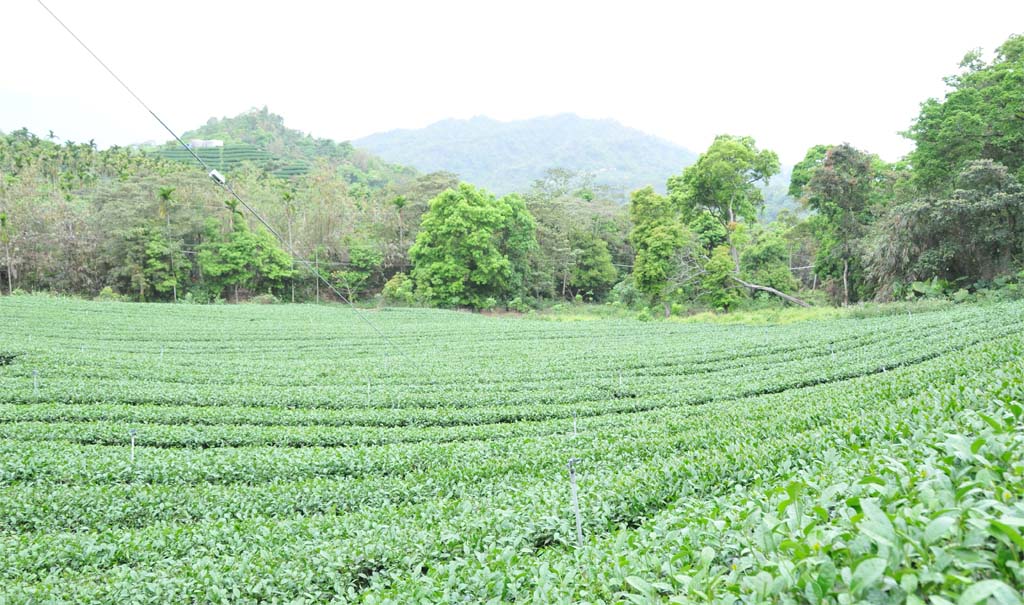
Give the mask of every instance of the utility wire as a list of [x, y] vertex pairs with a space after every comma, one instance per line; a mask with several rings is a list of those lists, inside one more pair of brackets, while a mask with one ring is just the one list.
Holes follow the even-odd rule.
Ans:
[[314, 268], [312, 263], [304, 259], [298, 259], [293, 249], [277, 230], [240, 196], [220, 173], [213, 169], [162, 120], [114, 71], [41, 0], [37, 0], [38, 4], [60, 24], [123, 88], [206, 170], [213, 181], [227, 192], [257, 219], [287, 250], [292, 258], [304, 266], [329, 288], [337, 296], [351, 308], [355, 314], [373, 330], [387, 345], [400, 353], [404, 353], [395, 347], [387, 336], [372, 322], [361, 313], [352, 302]]

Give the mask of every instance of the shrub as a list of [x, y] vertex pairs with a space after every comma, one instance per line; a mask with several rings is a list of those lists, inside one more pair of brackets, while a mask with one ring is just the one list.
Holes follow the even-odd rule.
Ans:
[[278, 298], [272, 294], [268, 293], [264, 293], [256, 296], [247, 301], [253, 304], [276, 304], [280, 302]]
[[93, 300], [99, 301], [114, 302], [122, 302], [128, 300], [128, 298], [114, 291], [112, 287], [106, 285]]
[[384, 285], [381, 293], [385, 302], [389, 304], [413, 304], [415, 301], [415, 296], [413, 290], [413, 282], [408, 275], [402, 272], [398, 272], [390, 279]]

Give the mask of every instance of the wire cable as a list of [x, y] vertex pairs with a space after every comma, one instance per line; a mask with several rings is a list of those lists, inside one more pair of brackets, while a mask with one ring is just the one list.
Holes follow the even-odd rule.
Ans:
[[[143, 101], [141, 97], [110, 68], [88, 45], [41, 0], [37, 0], [38, 4], [57, 21], [80, 46], [87, 52], [184, 148], [206, 170], [213, 181], [228, 193], [268, 230], [288, 252], [293, 260], [297, 260], [297, 256], [292, 248], [276, 229], [242, 198], [220, 174], [214, 170], [188, 145]], [[383, 331], [361, 313], [350, 300], [316, 270], [308, 260], [298, 259], [299, 264], [301, 264], [320, 281], [324, 283], [330, 290], [352, 309], [354, 313], [380, 337], [388, 347], [403, 354], [401, 350], [396, 348]]]

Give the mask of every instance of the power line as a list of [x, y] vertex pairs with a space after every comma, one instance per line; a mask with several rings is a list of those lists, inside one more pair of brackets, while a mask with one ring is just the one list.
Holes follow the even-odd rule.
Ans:
[[223, 175], [213, 169], [162, 120], [95, 52], [41, 0], [37, 0], [38, 4], [56, 20], [123, 88], [206, 170], [213, 181], [232, 196], [235, 200], [247, 210], [273, 235], [295, 260], [321, 281], [337, 296], [351, 308], [353, 312], [375, 332], [390, 347], [395, 347], [388, 337], [371, 321], [358, 311], [354, 304], [316, 270], [308, 260], [296, 258], [294, 250], [275, 228], [271, 225], [234, 190]]

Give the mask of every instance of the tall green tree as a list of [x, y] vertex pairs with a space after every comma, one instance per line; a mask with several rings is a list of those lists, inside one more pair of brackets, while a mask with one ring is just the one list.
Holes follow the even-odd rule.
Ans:
[[630, 238], [636, 253], [633, 269], [633, 277], [636, 287], [654, 302], [662, 304], [667, 318], [671, 313], [671, 297], [679, 285], [680, 257], [690, 238], [682, 223], [676, 205], [668, 198], [657, 193], [650, 186], [633, 192], [630, 204], [630, 218], [633, 224]]
[[[559, 297], [572, 298], [579, 293], [593, 292], [596, 298], [602, 297], [618, 277], [613, 263], [626, 265], [632, 262], [631, 249], [626, 241], [628, 217], [626, 210], [621, 204], [607, 199], [605, 190], [594, 185], [592, 175], [561, 169], [551, 169], [535, 182], [525, 197], [528, 210], [535, 220], [538, 246], [530, 255], [530, 265], [527, 277], [527, 290], [537, 297]], [[607, 279], [614, 280], [606, 288], [602, 283]]]
[[191, 271], [191, 263], [176, 242], [170, 242], [161, 230], [153, 230], [148, 235], [148, 240], [145, 245], [145, 258], [142, 270], [144, 278], [145, 288], [150, 288], [157, 293], [165, 295], [170, 291], [173, 295], [173, 300], [177, 302], [177, 291], [178, 285], [186, 282]]
[[4, 245], [5, 261], [5, 268], [7, 287], [9, 295], [13, 293], [13, 274], [14, 270], [11, 249], [11, 227], [10, 220], [6, 212], [0, 212], [0, 243]]
[[178, 272], [174, 269], [175, 256], [181, 256], [179, 242], [173, 240], [171, 233], [171, 213], [175, 204], [174, 195], [175, 187], [163, 186], [158, 189], [157, 193], [158, 201], [158, 216], [164, 221], [163, 245], [155, 245], [154, 249], [161, 248], [165, 249], [168, 268], [166, 276], [163, 280], [159, 280], [159, 283], [165, 286], [169, 284], [171, 289], [173, 302], [177, 302]]
[[909, 158], [914, 170], [915, 181], [926, 191], [945, 193], [951, 190], [958, 175], [970, 161], [981, 159], [990, 159], [1003, 165], [1019, 179], [1024, 179], [1024, 36], [1014, 35], [1001, 45], [991, 63], [982, 60], [980, 51], [973, 51], [967, 54], [961, 64], [963, 72], [945, 79], [950, 90], [942, 101], [932, 98], [923, 103], [918, 117], [906, 134], [917, 144]]
[[586, 294], [593, 299], [600, 299], [608, 292], [618, 279], [618, 272], [613, 264], [613, 260], [606, 242], [591, 231], [585, 230], [575, 230], [570, 234], [569, 241], [572, 250], [573, 262], [569, 284], [574, 291], [573, 295]]
[[808, 166], [805, 185], [799, 191], [802, 202], [822, 216], [828, 228], [821, 233], [822, 240], [815, 262], [815, 270], [818, 275], [836, 278], [841, 282], [841, 300], [844, 305], [850, 304], [851, 294], [863, 282], [860, 261], [862, 240], [871, 221], [872, 189], [877, 175], [872, 156], [845, 143], [827, 148], [822, 159], [820, 146], [812, 147], [801, 164]]
[[474, 308], [485, 308], [501, 300], [520, 295], [527, 264], [527, 255], [536, 245], [534, 221], [521, 197], [514, 195], [497, 198], [485, 191], [464, 183], [435, 197], [422, 219], [420, 230], [410, 251], [413, 268], [412, 274], [418, 293], [425, 299], [444, 306], [466, 306]]
[[731, 255], [737, 272], [740, 268], [738, 251], [732, 239], [732, 234], [739, 219], [755, 223], [759, 209], [764, 205], [763, 194], [756, 184], [768, 182], [771, 176], [779, 172], [780, 167], [777, 155], [773, 151], [757, 149], [754, 138], [719, 134], [705, 153], [701, 154], [696, 163], [686, 168], [681, 175], [671, 177], [668, 181], [669, 197], [679, 206], [687, 220], [703, 211], [707, 212], [727, 229]]
[[794, 166], [791, 174], [788, 193], [792, 198], [801, 199], [805, 192], [805, 188], [813, 176], [816, 170], [822, 166], [832, 146], [820, 144], [812, 147], [808, 150], [803, 159]]

